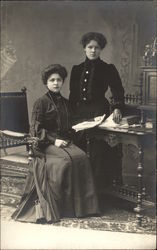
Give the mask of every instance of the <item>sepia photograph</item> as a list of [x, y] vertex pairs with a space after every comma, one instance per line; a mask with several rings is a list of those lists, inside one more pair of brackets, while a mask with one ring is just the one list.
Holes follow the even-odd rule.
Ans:
[[156, 117], [157, 53], [157, 2], [153, 0], [30, 0], [6, 1], [1, 1], [1, 18], [0, 97], [0, 181], [1, 193], [0, 198], [1, 241], [0, 245], [2, 250], [51, 249], [156, 249]]

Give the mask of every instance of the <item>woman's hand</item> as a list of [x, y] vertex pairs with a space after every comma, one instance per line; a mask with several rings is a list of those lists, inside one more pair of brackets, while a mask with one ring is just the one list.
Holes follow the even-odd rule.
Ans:
[[55, 142], [55, 146], [60, 147], [64, 147], [68, 145], [68, 142], [64, 140], [58, 139], [56, 139]]
[[113, 112], [113, 119], [116, 123], [120, 123], [120, 122], [122, 119], [122, 115], [120, 110], [119, 109], [115, 109]]

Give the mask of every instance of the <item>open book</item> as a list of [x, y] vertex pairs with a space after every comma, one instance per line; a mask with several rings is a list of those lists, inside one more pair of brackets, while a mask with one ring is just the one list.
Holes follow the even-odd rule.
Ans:
[[106, 128], [113, 128], [118, 127], [122, 125], [121, 123], [119, 124], [115, 123], [113, 119], [113, 112], [108, 118], [99, 125], [99, 127]]
[[93, 121], [85, 121], [77, 124], [72, 127], [73, 129], [77, 132], [81, 130], [89, 129], [97, 126], [101, 124], [104, 120], [106, 115], [105, 114], [101, 116], [99, 116], [94, 118]]
[[120, 122], [119, 124], [118, 122], [118, 124], [114, 122], [113, 117], [113, 112], [108, 118], [99, 125], [99, 127], [104, 128], [127, 128], [137, 126], [139, 126], [139, 117], [135, 115], [129, 116], [124, 116]]
[[105, 121], [105, 113], [103, 116], [99, 116], [94, 118], [93, 121], [85, 121], [73, 126], [72, 128], [77, 132], [78, 131], [95, 127], [97, 126], [101, 128], [129, 128], [130, 125], [130, 122], [132, 122], [131, 124], [132, 124], [136, 125], [137, 121], [137, 117], [135, 116], [127, 116], [123, 117], [120, 123], [118, 125], [113, 119], [113, 112]]

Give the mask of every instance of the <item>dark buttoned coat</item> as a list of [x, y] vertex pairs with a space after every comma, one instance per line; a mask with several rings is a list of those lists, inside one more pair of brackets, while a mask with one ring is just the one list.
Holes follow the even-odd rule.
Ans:
[[[108, 64], [99, 58], [96, 60], [92, 61], [86, 58], [84, 62], [78, 65], [73, 66], [71, 73], [70, 82], [70, 91], [69, 100], [73, 119], [73, 123], [77, 123], [81, 121], [93, 118], [100, 115], [106, 114], [106, 118], [110, 113], [112, 109], [119, 108], [122, 112], [124, 105], [124, 89], [118, 72], [116, 68], [113, 64]], [[102, 140], [95, 140], [93, 137], [90, 141], [90, 159], [92, 164], [95, 181], [98, 193], [106, 186], [111, 184], [113, 179], [115, 170], [115, 163], [118, 170], [119, 158], [119, 153], [116, 148], [112, 149]], [[86, 151], [87, 150], [86, 139], [86, 135], [83, 130], [75, 134], [75, 142], [77, 146]], [[110, 110], [110, 105], [108, 101], [105, 97], [105, 93], [107, 92], [108, 88], [110, 88], [112, 95], [114, 103]], [[115, 162], [112, 162], [114, 158]]]
[[122, 109], [124, 104], [124, 89], [118, 72], [116, 68], [113, 64], [108, 64], [99, 58], [96, 60], [92, 61], [86, 58], [85, 62], [78, 65], [74, 65], [71, 72], [70, 83], [70, 91], [69, 100], [72, 112], [74, 119], [82, 119], [80, 120], [91, 118], [95, 116], [104, 114], [105, 113], [109, 114], [109, 103], [105, 97], [106, 91], [110, 88], [114, 102], [113, 109], [116, 108]]

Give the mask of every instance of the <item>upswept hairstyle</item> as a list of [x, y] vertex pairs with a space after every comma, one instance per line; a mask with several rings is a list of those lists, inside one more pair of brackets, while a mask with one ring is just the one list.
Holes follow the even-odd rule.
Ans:
[[51, 75], [55, 73], [59, 74], [60, 76], [63, 80], [64, 83], [64, 81], [67, 76], [67, 71], [65, 67], [59, 64], [53, 64], [51, 65], [50, 65], [43, 70], [42, 72], [42, 76], [43, 84], [46, 85], [47, 83], [47, 81], [50, 76]]
[[103, 49], [104, 49], [107, 43], [107, 41], [104, 35], [100, 33], [96, 32], [89, 32], [85, 34], [84, 34], [81, 39], [81, 43], [83, 46], [84, 49], [88, 43], [92, 40], [98, 41], [97, 42], [102, 50]]

